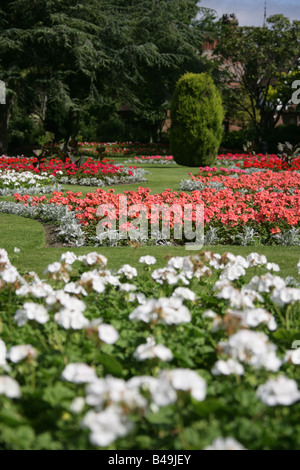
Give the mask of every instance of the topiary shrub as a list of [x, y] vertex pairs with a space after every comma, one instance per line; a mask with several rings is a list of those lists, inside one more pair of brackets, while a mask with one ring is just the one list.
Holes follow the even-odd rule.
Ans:
[[213, 82], [212, 78], [207, 74], [201, 74], [187, 73], [181, 77], [177, 83], [174, 94], [171, 107], [171, 123], [170, 138], [171, 150], [176, 163], [187, 166], [197, 166], [210, 165], [215, 162], [219, 147], [222, 139], [223, 131], [222, 125], [224, 117], [224, 111], [220, 94]]

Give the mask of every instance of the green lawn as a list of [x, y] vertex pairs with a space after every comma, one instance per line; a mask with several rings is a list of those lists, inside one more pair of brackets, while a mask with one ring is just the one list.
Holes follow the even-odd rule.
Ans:
[[[137, 267], [139, 257], [150, 253], [157, 258], [160, 266], [166, 263], [164, 259], [167, 255], [182, 256], [193, 253], [182, 247], [162, 247], [158, 246], [150, 247], [145, 246], [136, 248], [131, 247], [103, 248], [86, 247], [82, 248], [58, 247], [50, 247], [45, 245], [45, 233], [42, 225], [36, 221], [12, 215], [0, 214], [0, 247], [6, 248], [14, 264], [22, 271], [34, 270], [40, 275], [48, 264], [58, 259], [62, 253], [71, 249], [77, 254], [84, 254], [92, 250], [100, 252], [107, 256], [111, 268], [118, 268], [121, 264], [128, 263]], [[204, 248], [221, 253], [230, 251], [236, 254], [246, 255], [254, 251], [266, 255], [269, 261], [278, 263], [281, 268], [281, 275], [286, 276], [290, 275], [298, 278], [296, 265], [300, 257], [300, 247], [281, 247], [261, 246], [257, 247], [225, 246], [213, 246]], [[150, 187], [154, 193], [163, 191], [167, 188], [179, 190], [180, 180], [188, 178], [189, 171], [196, 173], [197, 169], [177, 166], [153, 166], [147, 165], [152, 174], [146, 175], [149, 182], [115, 186], [116, 193], [121, 193], [125, 190], [136, 190], [139, 186]], [[97, 188], [66, 185], [65, 190], [78, 191], [83, 193], [92, 192]], [[20, 255], [16, 256], [13, 252], [15, 246], [21, 249]], [[13, 198], [0, 198], [0, 200], [13, 200]]]

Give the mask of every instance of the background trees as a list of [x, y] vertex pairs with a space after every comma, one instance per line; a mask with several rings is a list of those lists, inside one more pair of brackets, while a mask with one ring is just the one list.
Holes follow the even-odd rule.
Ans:
[[[125, 110], [125, 122], [134, 127], [137, 120], [147, 135], [156, 137], [157, 129], [169, 106], [174, 85], [179, 76], [188, 69], [201, 70], [201, 59], [197, 52], [201, 46], [202, 26], [206, 10], [200, 9], [196, 0], [113, 0], [46, 0], [8, 0], [0, 9], [0, 78], [5, 81], [8, 91], [8, 106], [0, 108], [0, 153], [7, 150], [9, 120], [12, 114], [14, 129], [11, 138], [30, 141], [31, 128], [52, 131], [57, 139], [77, 134], [81, 127], [100, 136], [103, 124], [108, 125], [108, 115], [114, 127], [121, 107]], [[195, 19], [201, 10], [204, 16], [199, 20]]]
[[224, 100], [229, 116], [241, 112], [248, 116], [255, 134], [255, 139], [258, 144], [267, 138], [268, 134], [272, 131], [279, 121], [282, 114], [291, 100], [292, 94], [292, 82], [299, 76], [300, 38], [300, 22], [290, 20], [282, 15], [274, 15], [267, 20], [269, 27], [241, 27], [218, 23], [217, 30], [218, 44], [214, 52], [218, 63], [220, 85], [222, 89]]

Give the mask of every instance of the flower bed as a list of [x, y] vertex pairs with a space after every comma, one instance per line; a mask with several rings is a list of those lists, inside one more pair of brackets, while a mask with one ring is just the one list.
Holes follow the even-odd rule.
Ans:
[[[62, 255], [60, 260], [49, 265], [45, 272], [49, 281], [43, 281], [33, 272], [23, 277], [11, 263], [4, 249], [0, 249], [0, 300], [1, 322], [0, 357], [0, 432], [2, 449], [89, 449], [93, 448], [130, 449], [292, 449], [299, 448], [300, 376], [300, 349], [295, 346], [299, 337], [299, 311], [300, 289], [277, 275], [278, 266], [267, 262], [266, 257], [253, 253], [246, 258], [229, 254], [221, 255], [205, 252], [193, 256], [170, 258], [164, 268], [156, 269], [154, 256], [142, 256], [139, 269], [123, 264], [117, 272], [109, 271], [105, 257], [97, 253], [79, 256], [69, 252]], [[250, 273], [250, 281], [245, 281], [245, 273]]]
[[289, 165], [277, 155], [273, 154], [267, 155], [259, 154], [255, 155], [249, 154], [220, 154], [216, 159], [224, 164], [229, 164], [234, 163], [235, 166], [244, 169], [255, 169], [260, 170], [269, 169], [275, 171], [300, 171], [300, 156], [294, 159], [293, 163]]
[[52, 193], [55, 190], [59, 190], [61, 189], [59, 185], [55, 183], [55, 179], [52, 174], [49, 177], [47, 173], [36, 174], [30, 171], [25, 171], [20, 173], [15, 170], [0, 170], [0, 196], [7, 196], [15, 194], [16, 190], [22, 194], [27, 194], [27, 195]]
[[176, 165], [176, 163], [171, 155], [169, 156], [165, 156], [157, 155], [155, 156], [144, 156], [136, 157], [129, 159], [125, 161], [126, 164], [131, 163], [138, 163], [155, 164], [172, 165]]
[[[99, 223], [106, 226], [108, 231], [129, 234], [127, 239], [122, 238], [119, 243], [127, 244], [132, 235], [140, 217], [145, 211], [148, 224], [146, 242], [153, 243], [150, 236], [152, 225], [158, 222], [161, 230], [163, 226], [170, 225], [170, 242], [183, 243], [187, 241], [182, 232], [182, 238], [175, 240], [175, 224], [183, 225], [186, 217], [190, 220], [194, 231], [196, 227], [195, 212], [200, 205], [204, 205], [205, 244], [276, 244], [295, 245], [300, 244], [300, 175], [295, 172], [274, 173], [270, 171], [251, 175], [242, 175], [236, 178], [228, 176], [216, 176], [209, 179], [203, 176], [195, 177], [183, 184], [191, 189], [199, 188], [189, 193], [173, 191], [169, 189], [160, 194], [151, 194], [150, 189], [141, 187], [136, 191], [125, 191], [123, 197], [127, 198], [125, 209], [121, 204], [121, 196], [115, 193], [113, 189], [107, 191], [99, 189], [83, 197], [81, 193], [64, 192], [54, 192], [52, 197], [48, 202], [43, 198], [15, 195], [17, 206], [12, 203], [0, 206], [2, 211], [22, 211], [18, 207], [20, 203], [28, 206], [27, 212], [29, 215], [31, 206], [66, 207], [81, 226], [86, 238], [85, 243], [99, 243], [95, 233]], [[168, 220], [163, 210], [172, 206], [175, 207], [175, 211], [168, 214]], [[97, 213], [98, 207], [103, 205], [107, 208], [101, 214]], [[190, 205], [192, 213], [187, 216], [184, 209]], [[126, 216], [125, 224], [121, 216]], [[142, 209], [136, 205], [143, 205]]]
[[[58, 159], [44, 160], [38, 165], [38, 158], [33, 158], [29, 159], [21, 157], [0, 157], [0, 190], [1, 188], [1, 180], [5, 177], [7, 181], [11, 172], [12, 178], [10, 178], [11, 183], [15, 177], [17, 173], [21, 173], [18, 179], [26, 181], [26, 176], [31, 174], [33, 179], [38, 180], [37, 175], [42, 175], [41, 178], [52, 178], [52, 183], [85, 185], [90, 186], [103, 186], [126, 183], [146, 181], [145, 177], [146, 171], [134, 166], [126, 168], [122, 165], [114, 165], [108, 162], [104, 163], [89, 158], [86, 162], [78, 166], [69, 159], [64, 162]], [[14, 188], [18, 187], [18, 181], [15, 182]]]

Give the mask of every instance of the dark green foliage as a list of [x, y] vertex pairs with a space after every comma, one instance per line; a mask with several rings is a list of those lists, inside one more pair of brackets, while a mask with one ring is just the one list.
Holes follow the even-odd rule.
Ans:
[[207, 74], [199, 74], [187, 73], [179, 79], [174, 94], [171, 109], [171, 115], [172, 123], [170, 136], [171, 150], [175, 160], [179, 164], [187, 166], [200, 166], [214, 164], [221, 141], [223, 132], [222, 125], [224, 114], [221, 97], [213, 82], [212, 78]]

